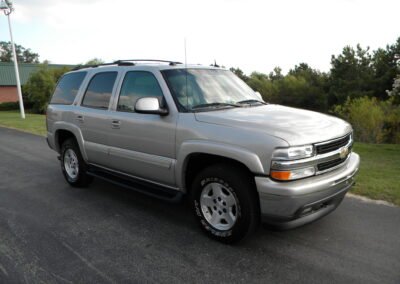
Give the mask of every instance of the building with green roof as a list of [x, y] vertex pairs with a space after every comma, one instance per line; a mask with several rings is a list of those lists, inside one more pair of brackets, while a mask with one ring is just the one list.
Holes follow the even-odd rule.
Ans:
[[[17, 90], [15, 73], [14, 66], [14, 62], [0, 62], [0, 103], [7, 102], [14, 102], [18, 101], [18, 95]], [[18, 63], [21, 85], [24, 85], [28, 80], [31, 74], [38, 70], [38, 69], [44, 65], [42, 64]], [[49, 64], [48, 63], [48, 67], [52, 69], [67, 67], [73, 68], [75, 65]]]

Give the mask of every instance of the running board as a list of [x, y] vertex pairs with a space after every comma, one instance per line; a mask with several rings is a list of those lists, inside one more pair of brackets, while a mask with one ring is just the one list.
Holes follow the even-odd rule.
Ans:
[[182, 200], [184, 194], [181, 191], [175, 190], [148, 182], [141, 180], [128, 176], [114, 172], [109, 171], [105, 169], [91, 165], [90, 165], [87, 173], [90, 175], [107, 181], [122, 187], [127, 188], [146, 195], [169, 202], [176, 203]]

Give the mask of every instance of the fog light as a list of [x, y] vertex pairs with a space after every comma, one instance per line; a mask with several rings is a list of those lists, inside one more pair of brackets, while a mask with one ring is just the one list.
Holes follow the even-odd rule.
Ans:
[[306, 168], [296, 169], [288, 171], [278, 171], [272, 170], [270, 175], [273, 179], [286, 181], [290, 180], [294, 180], [306, 177], [313, 176], [316, 172], [314, 167], [308, 167]]

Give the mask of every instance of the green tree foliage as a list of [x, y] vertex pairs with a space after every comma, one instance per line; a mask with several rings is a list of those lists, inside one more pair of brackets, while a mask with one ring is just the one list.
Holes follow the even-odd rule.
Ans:
[[348, 98], [344, 104], [335, 106], [334, 113], [348, 121], [352, 124], [357, 141], [371, 143], [380, 143], [384, 142], [389, 143], [400, 143], [400, 106], [393, 103], [393, 99], [385, 101], [381, 101], [373, 97], [362, 97], [353, 99]]
[[248, 85], [254, 90], [260, 92], [260, 93], [265, 101], [270, 102], [275, 102], [274, 98], [278, 93], [277, 86], [275, 86], [268, 76], [262, 73], [257, 72], [253, 72], [250, 76], [247, 81]]
[[[39, 56], [38, 54], [33, 52], [28, 48], [28, 49], [16, 44], [15, 46], [17, 57], [17, 61], [23, 63], [39, 63]], [[3, 62], [11, 62], [13, 57], [12, 53], [12, 49], [11, 42], [0, 41], [0, 61]]]
[[274, 68], [273, 72], [268, 75], [256, 72], [253, 72], [247, 80], [247, 83], [255, 90], [259, 91], [265, 100], [271, 103], [281, 104], [290, 106], [303, 108], [312, 110], [327, 111], [326, 87], [327, 75], [313, 69], [303, 62], [293, 69], [285, 76], [282, 74], [282, 70], [278, 67]]
[[337, 56], [332, 56], [331, 62], [332, 66], [330, 74], [329, 104], [340, 104], [344, 103], [347, 97], [354, 98], [366, 96], [373, 97], [384, 100], [388, 98], [387, 90], [390, 90], [394, 79], [399, 72], [400, 46], [400, 38], [398, 38], [395, 44], [387, 45], [385, 49], [380, 48], [370, 54], [369, 48], [364, 49], [359, 45], [354, 49], [348, 46], [344, 48], [341, 54]]
[[244, 81], [247, 82], [249, 78], [247, 75], [245, 75], [243, 71], [239, 68], [232, 68], [234, 67], [230, 68], [231, 73], [232, 72]]
[[375, 51], [373, 57], [373, 61], [374, 79], [372, 84], [372, 88], [374, 91], [374, 96], [381, 99], [387, 99], [388, 95], [387, 91], [391, 90], [393, 82], [396, 77], [396, 75], [400, 74], [400, 36], [394, 45], [387, 45], [385, 49], [379, 49]]
[[382, 143], [384, 136], [383, 130], [384, 122], [384, 113], [376, 98], [363, 97], [352, 99], [348, 98], [343, 105], [338, 105], [334, 108], [334, 112], [344, 119], [351, 122], [354, 130], [355, 138], [358, 141], [370, 143]]
[[[393, 97], [383, 102], [383, 108], [385, 115], [385, 123], [384, 127], [385, 135], [385, 142], [390, 143], [395, 143], [399, 144], [400, 142], [400, 106], [398, 103], [398, 97]], [[396, 101], [397, 98], [397, 103]]]
[[400, 129], [399, 125], [400, 117], [400, 36], [394, 44], [372, 51], [359, 45], [354, 48], [349, 46], [345, 46], [340, 54], [331, 56], [331, 69], [329, 73], [324, 73], [314, 69], [305, 63], [301, 63], [289, 71], [286, 75], [282, 74], [282, 70], [278, 67], [268, 74], [254, 72], [247, 76], [239, 67], [230, 69], [256, 91], [261, 93], [265, 101], [272, 103], [280, 104], [323, 112], [333, 112], [347, 120], [356, 128], [357, 137], [360, 141], [380, 143], [381, 142], [400, 143]]
[[70, 70], [66, 67], [62, 68], [54, 69], [49, 68], [47, 64], [43, 64], [39, 70], [31, 75], [27, 82], [23, 87], [23, 92], [26, 102], [32, 107], [32, 111], [36, 113], [45, 113], [48, 103], [55, 88], [55, 86], [60, 77], [66, 72]]
[[84, 64], [81, 65], [97, 65], [105, 63], [102, 59], [98, 58], [93, 58], [89, 60]]
[[349, 46], [345, 47], [340, 55], [336, 56], [332, 55], [331, 64], [332, 66], [330, 76], [330, 81], [329, 83], [330, 87], [328, 101], [329, 105], [342, 104], [346, 101], [347, 97], [353, 98], [357, 98], [365, 96], [372, 96], [374, 92], [372, 85], [374, 74], [372, 66], [372, 57], [369, 52], [369, 48], [364, 49], [359, 45], [357, 45], [356, 50]]

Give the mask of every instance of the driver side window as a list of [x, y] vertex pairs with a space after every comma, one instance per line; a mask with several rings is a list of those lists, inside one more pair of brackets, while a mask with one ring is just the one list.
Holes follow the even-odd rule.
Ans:
[[158, 97], [162, 98], [163, 94], [158, 82], [154, 75], [150, 72], [142, 71], [131, 71], [126, 73], [121, 89], [117, 107], [117, 111], [130, 112], [134, 112], [135, 106], [136, 101], [140, 98], [145, 97]]

